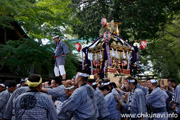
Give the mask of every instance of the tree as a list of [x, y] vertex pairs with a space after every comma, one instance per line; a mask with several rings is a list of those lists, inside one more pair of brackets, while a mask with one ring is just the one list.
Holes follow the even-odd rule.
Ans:
[[[72, 2], [69, 0], [0, 0], [0, 28], [7, 28], [14, 29], [11, 24], [13, 21], [17, 22], [21, 25], [23, 29], [30, 39], [24, 39], [20, 38], [19, 40], [15, 41], [10, 40], [4, 45], [0, 45], [0, 71], [5, 66], [9, 67], [12, 73], [16, 75], [23, 75], [27, 76], [34, 68], [35, 72], [44, 76], [48, 76], [49, 71], [53, 74], [53, 62], [54, 62], [53, 58], [52, 45], [42, 45], [41, 38], [47, 38], [52, 40], [52, 36], [56, 34], [57, 35], [64, 36], [63, 33], [64, 31], [70, 33], [68, 28], [71, 27], [72, 23], [78, 23], [78, 21], [75, 17], [73, 12], [69, 5]], [[77, 60], [76, 55], [72, 55], [70, 52], [71, 56], [67, 56], [66, 62], [67, 60], [66, 70], [67, 68], [67, 77], [70, 78], [76, 74], [76, 68], [79, 65]], [[69, 47], [72, 48], [72, 44], [68, 42]]]
[[133, 41], [137, 39], [154, 39], [156, 38], [160, 35], [156, 33], [161, 29], [158, 28], [163, 28], [163, 27], [168, 21], [171, 17], [168, 17], [174, 14], [179, 10], [178, 6], [179, 4], [178, 0], [152, 0], [154, 1], [146, 0], [83, 0], [75, 1], [77, 0], [72, 0], [73, 5], [76, 10], [76, 16], [78, 17], [82, 24], [74, 25], [74, 29], [75, 33], [79, 35], [80, 39], [81, 37], [86, 39], [90, 38], [94, 39], [98, 37], [98, 32], [101, 26], [100, 27], [100, 22], [102, 17], [106, 17], [109, 22], [113, 20], [116, 22], [122, 22], [122, 25], [120, 25], [121, 33], [121, 37], [125, 39], [127, 39]]
[[[42, 47], [41, 43], [28, 39], [24, 39], [20, 41], [14, 41], [8, 40], [10, 41], [6, 42], [6, 45], [0, 45], [0, 70], [1, 72], [4, 67], [4, 66], [9, 67], [11, 72], [12, 73], [16, 75], [22, 75], [27, 76], [32, 72], [43, 75], [45, 77], [49, 77], [49, 73], [53, 73], [54, 60], [53, 57], [53, 48], [55, 45], [56, 44], [43, 45]], [[72, 48], [72, 43], [68, 41], [65, 41], [68, 46], [69, 46], [70, 50], [70, 52], [66, 59], [66, 63], [65, 67], [67, 74], [67, 78], [72, 78], [76, 73], [79, 66], [80, 65], [78, 60], [76, 54], [72, 54], [73, 46]]]
[[[12, 41], [10, 40], [6, 42], [6, 45], [0, 45], [0, 62], [1, 68], [4, 68], [4, 66], [8, 67], [9, 66], [11, 72], [16, 75], [24, 75], [26, 76], [30, 74], [31, 70], [32, 70], [36, 73], [42, 74], [43, 75], [48, 76], [49, 70], [52, 70], [51, 65], [52, 67], [52, 57], [48, 57], [53, 55], [49, 49], [51, 49], [51, 47], [47, 45], [48, 46], [41, 46], [41, 44], [32, 40], [28, 39], [24, 39], [22, 40], [16, 41]], [[44, 71], [43, 69], [44, 67]]]
[[151, 56], [148, 58], [152, 61], [153, 65], [153, 68], [155, 73], [158, 73], [159, 77], [160, 77], [160, 73], [162, 75], [161, 77], [168, 78], [175, 78], [178, 80], [180, 80], [180, 60], [179, 62], [180, 56], [179, 57], [180, 51], [180, 35], [179, 37], [180, 31], [180, 15], [174, 15], [173, 18], [173, 20], [169, 23], [165, 25], [165, 29], [161, 31], [159, 31], [159, 34], [161, 34], [161, 37], [151, 42], [147, 51], [147, 55]]
[[64, 27], [73, 23], [77, 23], [76, 19], [73, 15], [72, 9], [67, 6], [72, 2], [69, 0], [37, 0], [39, 1], [31, 0], [1, 0], [0, 3], [0, 16], [1, 14], [0, 21], [0, 27], [7, 27], [12, 28], [9, 24], [13, 21], [18, 21], [30, 37], [31, 38], [35, 38], [39, 39], [44, 38], [49, 38], [54, 34], [58, 34], [62, 35], [62, 31], [60, 27]]

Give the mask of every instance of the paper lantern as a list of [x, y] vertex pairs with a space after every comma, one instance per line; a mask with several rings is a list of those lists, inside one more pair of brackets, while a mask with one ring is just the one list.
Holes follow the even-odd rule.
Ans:
[[79, 52], [81, 49], [81, 44], [77, 42], [75, 45], [76, 50]]
[[144, 39], [141, 43], [141, 49], [145, 49], [147, 47], [147, 43]]
[[106, 26], [107, 25], [107, 21], [106, 18], [103, 17], [101, 20], [101, 24], [102, 26]]

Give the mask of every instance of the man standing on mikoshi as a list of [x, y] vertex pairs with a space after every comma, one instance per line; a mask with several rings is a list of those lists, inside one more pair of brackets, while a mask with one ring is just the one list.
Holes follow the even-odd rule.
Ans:
[[[53, 37], [53, 39], [56, 44], [55, 50], [54, 52], [55, 64], [54, 69], [54, 73], [56, 77], [59, 77], [60, 75], [61, 74], [63, 80], [67, 79], [66, 78], [66, 75], [65, 68], [64, 68], [66, 56], [69, 52], [69, 47], [61, 40], [60, 39], [58, 35], [57, 35]], [[60, 74], [59, 73], [60, 71]]]

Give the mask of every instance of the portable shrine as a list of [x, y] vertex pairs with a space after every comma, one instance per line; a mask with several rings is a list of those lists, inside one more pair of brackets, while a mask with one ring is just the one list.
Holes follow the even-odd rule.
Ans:
[[108, 24], [105, 18], [103, 18], [101, 22], [102, 26], [99, 32], [100, 37], [96, 40], [90, 45], [82, 49], [82, 69], [86, 71], [90, 74], [98, 75], [102, 78], [112, 78], [116, 76], [127, 76], [131, 74], [131, 71], [134, 64], [136, 62], [138, 67], [138, 47], [129, 45], [126, 41], [119, 37], [120, 31], [117, 26], [121, 24], [122, 23], [116, 23], [112, 21]]

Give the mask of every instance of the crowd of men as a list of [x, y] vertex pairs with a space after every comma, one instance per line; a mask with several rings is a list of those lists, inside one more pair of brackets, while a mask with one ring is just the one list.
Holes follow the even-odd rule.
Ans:
[[[70, 80], [62, 80], [58, 77], [53, 78], [50, 83], [48, 80], [43, 82], [43, 78], [39, 75], [35, 74], [30, 75], [28, 78], [21, 81], [20, 85], [17, 86], [16, 82], [12, 80], [8, 80], [4, 83], [0, 82], [0, 120], [128, 120], [126, 119], [137, 120], [147, 119], [154, 120], [158, 119], [161, 120], [179, 120], [180, 112], [180, 85], [176, 85], [175, 80], [169, 78], [168, 85], [169, 83], [168, 89], [164, 89], [164, 86], [158, 86], [158, 81], [154, 79], [147, 80], [147, 87], [140, 85], [136, 79], [132, 77], [127, 77], [123, 85], [118, 87], [114, 82], [112, 82], [108, 79], [104, 79], [102, 80], [95, 76], [84, 73], [79, 72]], [[170, 114], [175, 116], [167, 116]], [[153, 117], [147, 115], [154, 115]]]

